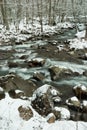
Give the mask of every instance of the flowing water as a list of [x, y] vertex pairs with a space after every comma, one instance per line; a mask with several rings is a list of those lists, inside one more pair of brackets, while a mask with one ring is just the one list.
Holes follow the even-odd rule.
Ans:
[[[35, 71], [36, 72], [40, 72], [44, 73], [46, 78], [45, 77], [44, 82], [50, 82], [48, 83], [52, 82], [50, 76], [50, 72], [49, 74], [48, 68], [52, 65], [56, 65], [62, 67], [64, 67], [73, 71], [77, 72], [81, 74], [86, 70], [87, 70], [87, 62], [84, 62], [84, 64], [78, 64], [70, 62], [62, 61], [56, 61], [53, 59], [49, 59], [47, 58], [44, 66], [42, 67], [27, 68], [26, 66], [19, 67], [13, 68], [9, 68], [8, 65], [8, 61], [16, 62], [22, 64], [20, 65], [24, 64], [25, 59], [21, 59], [20, 58], [21, 56], [26, 55], [27, 58], [26, 59], [28, 61], [33, 58], [37, 57], [37, 53], [35, 51], [35, 47], [38, 46], [47, 44], [47, 41], [45, 40], [39, 40], [35, 41], [30, 41], [25, 43], [21, 45], [5, 46], [0, 46], [0, 51], [6, 50], [10, 50], [9, 51], [13, 49], [14, 50], [16, 51], [7, 59], [1, 59], [0, 62], [0, 76], [4, 76], [9, 73], [12, 72], [16, 73], [17, 74], [25, 79], [28, 79], [32, 77]], [[71, 76], [67, 78], [56, 81], [52, 81], [59, 85], [69, 85], [73, 86], [79, 83], [81, 83], [87, 86], [87, 77], [82, 75], [78, 76]], [[73, 38], [75, 33], [75, 30], [70, 30], [72, 31], [65, 31], [67, 32], [61, 35], [56, 36], [54, 40], [61, 40], [61, 41], [68, 38], [69, 40], [69, 38]], [[34, 46], [34, 50], [33, 48]]]

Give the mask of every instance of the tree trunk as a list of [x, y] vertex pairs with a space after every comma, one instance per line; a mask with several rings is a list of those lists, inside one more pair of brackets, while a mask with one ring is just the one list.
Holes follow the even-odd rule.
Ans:
[[86, 26], [86, 31], [85, 36], [85, 40], [87, 40], [87, 24]]
[[52, 7], [51, 3], [52, 4], [51, 1], [52, 0], [49, 0], [49, 25], [51, 25], [51, 5]]
[[9, 29], [8, 19], [7, 14], [7, 5], [5, 4], [7, 4], [6, 0], [0, 0], [1, 11], [3, 20], [3, 24], [5, 25], [7, 30]]
[[43, 28], [42, 17], [42, 11], [43, 5], [42, 4], [42, 0], [40, 2], [40, 4], [38, 0], [37, 0], [37, 6], [38, 14], [40, 21], [41, 28], [41, 32], [43, 32]]

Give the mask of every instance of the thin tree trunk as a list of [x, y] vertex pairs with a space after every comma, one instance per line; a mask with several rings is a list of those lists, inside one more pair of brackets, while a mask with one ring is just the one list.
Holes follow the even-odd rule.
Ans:
[[28, 25], [29, 19], [29, 6], [28, 8], [29, 4], [29, 0], [26, 0], [26, 22]]
[[43, 23], [42, 18], [42, 11], [43, 13], [42, 8], [43, 10], [42, 0], [41, 0], [41, 4], [40, 15], [40, 22], [41, 28], [41, 32], [43, 32], [43, 24], [42, 21]]
[[87, 24], [86, 26], [86, 31], [85, 36], [85, 40], [87, 40]]
[[52, 7], [50, 6], [52, 6], [51, 3], [52, 5], [51, 0], [49, 0], [49, 25], [51, 25], [51, 13], [52, 9], [51, 11]]
[[55, 25], [55, 12], [56, 14], [55, 10], [56, 4], [56, 0], [54, 0], [53, 7], [53, 17], [52, 24]]
[[32, 24], [33, 26], [33, 22], [34, 14], [34, 0], [32, 0]]
[[1, 12], [2, 13], [3, 23], [6, 27], [6, 29], [9, 29], [8, 19], [7, 14], [7, 5], [5, 4], [7, 4], [6, 0], [0, 0]]

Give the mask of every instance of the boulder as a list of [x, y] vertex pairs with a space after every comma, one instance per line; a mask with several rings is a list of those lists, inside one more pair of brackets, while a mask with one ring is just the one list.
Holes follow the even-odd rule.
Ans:
[[87, 98], [87, 87], [81, 84], [79, 84], [74, 87], [73, 88], [74, 91], [76, 96], [81, 100], [83, 98]]
[[54, 123], [56, 119], [55, 115], [53, 113], [49, 113], [51, 114], [47, 114], [49, 115], [45, 118], [47, 118], [47, 122], [50, 123]]
[[24, 92], [19, 90], [11, 90], [7, 93], [9, 93], [10, 97], [15, 98], [20, 98], [24, 100], [26, 100], [28, 98], [26, 97]]
[[11, 68], [15, 68], [19, 66], [18, 63], [14, 62], [8, 62], [8, 67]]
[[74, 74], [70, 69], [64, 68], [57, 66], [51, 66], [49, 69], [52, 81], [53, 80], [58, 80], [59, 79], [68, 77]]
[[56, 121], [58, 119], [65, 120], [69, 120], [70, 118], [70, 110], [69, 112], [68, 108], [64, 107], [55, 107], [53, 111], [54, 114], [56, 118]]
[[33, 113], [31, 109], [32, 108], [22, 106], [21, 105], [18, 109], [20, 117], [24, 120], [28, 121], [29, 119], [33, 117]]
[[[47, 116], [50, 112], [51, 114], [51, 110], [52, 111], [54, 106], [54, 102], [53, 99], [54, 95], [57, 96], [61, 95], [60, 94], [60, 92], [56, 90], [53, 86], [46, 84], [42, 86], [36, 90], [33, 94], [32, 101], [32, 105], [33, 107], [39, 114]], [[55, 91], [55, 93], [52, 92]]]
[[66, 100], [66, 104], [71, 108], [75, 110], [79, 110], [81, 106], [81, 104], [78, 98], [74, 96], [75, 97], [72, 97]]
[[45, 76], [43, 73], [39, 72], [34, 72], [33, 77], [35, 79], [38, 81], [44, 81], [42, 80], [46, 77]]
[[87, 100], [83, 100], [82, 105], [82, 111], [87, 113]]
[[13, 92], [15, 96], [15, 94], [14, 90], [22, 90], [25, 94], [27, 96], [32, 96], [33, 92], [35, 91], [37, 87], [33, 81], [29, 80], [25, 80], [19, 76], [15, 74], [11, 75], [12, 74], [5, 76], [2, 80], [2, 85], [5, 90], [5, 91], [9, 92]]
[[28, 66], [31, 67], [42, 67], [45, 63], [45, 59], [41, 58], [35, 58], [29, 61], [28, 62]]

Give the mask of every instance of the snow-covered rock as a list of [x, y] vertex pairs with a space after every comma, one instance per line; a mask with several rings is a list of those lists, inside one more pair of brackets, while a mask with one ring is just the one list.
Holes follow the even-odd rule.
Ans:
[[23, 106], [20, 106], [18, 109], [20, 117], [24, 120], [28, 121], [29, 119], [33, 117], [33, 113], [31, 109], [27, 106], [27, 108]]
[[80, 104], [81, 106], [80, 102], [77, 97], [73, 96], [75, 97], [72, 97], [66, 100], [66, 104], [69, 106], [73, 107], [74, 108], [80, 108]]
[[79, 84], [75, 86], [74, 85], [73, 89], [75, 93], [78, 98], [82, 98], [82, 97], [87, 95], [87, 87], [85, 85]]
[[54, 123], [56, 119], [55, 115], [52, 113], [50, 113], [46, 118], [48, 123]]
[[83, 100], [82, 105], [82, 111], [87, 112], [87, 100]]
[[[61, 107], [55, 107], [54, 110], [55, 111], [54, 114], [58, 112], [59, 116], [59, 119], [63, 120], [68, 119], [66, 120], [70, 119], [70, 112], [67, 108]], [[58, 119], [58, 115], [54, 115], [57, 117]]]
[[54, 102], [53, 98], [58, 96], [59, 94], [60, 96], [60, 92], [56, 90], [53, 86], [46, 84], [42, 86], [37, 89], [33, 94], [32, 101], [32, 105], [34, 109], [36, 109], [37, 112], [42, 115], [46, 115], [45, 116], [51, 112], [52, 112], [52, 110], [54, 106]]

